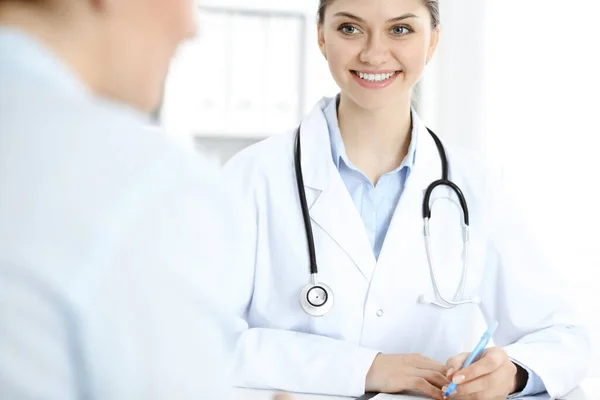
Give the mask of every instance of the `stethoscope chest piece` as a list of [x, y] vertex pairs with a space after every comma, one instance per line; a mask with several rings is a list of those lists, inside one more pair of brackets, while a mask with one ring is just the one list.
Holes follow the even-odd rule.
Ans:
[[329, 312], [333, 305], [334, 300], [332, 290], [326, 285], [322, 283], [311, 282], [303, 288], [300, 294], [300, 302], [303, 309], [307, 314], [316, 317], [320, 317]]

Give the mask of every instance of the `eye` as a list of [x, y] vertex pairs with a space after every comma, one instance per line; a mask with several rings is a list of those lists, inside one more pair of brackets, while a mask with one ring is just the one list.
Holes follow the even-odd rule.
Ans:
[[354, 35], [360, 32], [359, 31], [355, 26], [346, 24], [344, 25], [342, 25], [337, 29], [341, 32], [346, 35]]
[[405, 26], [394, 26], [392, 29], [392, 33], [395, 35], [405, 35], [409, 33], [410, 33], [410, 29]]

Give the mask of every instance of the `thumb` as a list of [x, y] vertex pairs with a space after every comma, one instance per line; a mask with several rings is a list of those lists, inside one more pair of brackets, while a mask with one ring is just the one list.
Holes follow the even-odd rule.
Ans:
[[447, 378], [452, 379], [453, 375], [462, 368], [462, 366], [468, 357], [470, 353], [462, 353], [449, 359], [446, 363], [447, 372], [446, 375]]
[[291, 395], [285, 394], [278, 394], [274, 396], [273, 400], [294, 400], [294, 399]]

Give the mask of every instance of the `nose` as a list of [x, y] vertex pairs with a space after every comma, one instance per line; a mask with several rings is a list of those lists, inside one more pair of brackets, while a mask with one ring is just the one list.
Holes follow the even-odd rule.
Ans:
[[372, 35], [367, 42], [365, 47], [360, 54], [360, 58], [361, 62], [375, 66], [381, 65], [387, 62], [389, 58], [390, 52], [385, 39], [377, 35]]

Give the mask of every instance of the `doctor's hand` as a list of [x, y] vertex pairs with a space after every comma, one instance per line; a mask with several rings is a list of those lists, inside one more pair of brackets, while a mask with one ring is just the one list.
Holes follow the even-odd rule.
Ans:
[[418, 391], [434, 399], [442, 400], [443, 396], [442, 387], [449, 384], [449, 380], [446, 376], [446, 367], [442, 364], [419, 354], [395, 355], [388, 355], [378, 354], [375, 359], [366, 377], [366, 392], [397, 393], [407, 391]]
[[526, 371], [512, 362], [505, 351], [498, 347], [484, 349], [479, 359], [466, 368], [460, 369], [470, 353], [464, 353], [449, 359], [446, 365], [448, 369], [448, 377], [454, 381], [458, 386], [456, 391], [450, 395], [450, 399], [463, 400], [503, 400], [513, 393], [522, 392], [527, 382], [528, 376]]

